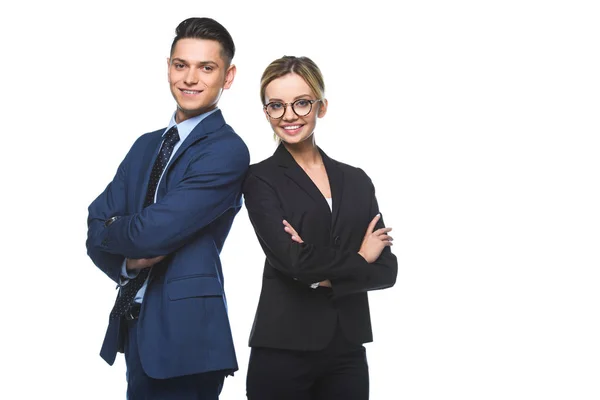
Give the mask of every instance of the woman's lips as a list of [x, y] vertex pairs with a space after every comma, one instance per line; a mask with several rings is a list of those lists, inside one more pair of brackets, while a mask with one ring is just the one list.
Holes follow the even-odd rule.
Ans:
[[286, 134], [290, 135], [294, 135], [300, 132], [303, 126], [304, 125], [296, 124], [294, 125], [290, 125], [282, 126], [282, 128]]

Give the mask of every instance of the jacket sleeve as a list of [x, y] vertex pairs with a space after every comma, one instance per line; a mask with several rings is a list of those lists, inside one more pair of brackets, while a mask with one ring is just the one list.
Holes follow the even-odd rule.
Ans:
[[356, 252], [325, 246], [319, 246], [305, 242], [301, 244], [293, 241], [288, 233], [284, 231], [284, 213], [276, 192], [269, 183], [260, 177], [250, 173], [244, 182], [244, 198], [249, 217], [262, 248], [270, 265], [274, 268], [288, 276], [307, 284], [307, 285], [327, 279], [350, 279], [369, 266], [365, 259]]
[[234, 139], [204, 147], [188, 166], [184, 177], [174, 190], [169, 191], [163, 198], [138, 213], [120, 217], [98, 234], [92, 245], [94, 249], [100, 249], [105, 252], [130, 258], [149, 258], [172, 253], [183, 245], [226, 211], [236, 205], [241, 196], [241, 186], [249, 164], [249, 153], [244, 143], [238, 137]]
[[88, 213], [87, 226], [88, 226], [86, 243], [87, 253], [96, 266], [114, 281], [119, 284], [119, 280], [122, 266], [125, 259], [124, 255], [108, 253], [93, 245], [102, 234], [105, 229], [104, 225], [106, 220], [116, 215], [123, 215], [126, 210], [126, 198], [125, 191], [127, 156], [120, 165], [115, 176], [105, 189], [91, 204], [88, 208]]
[[[398, 269], [397, 258], [391, 251], [391, 247], [386, 246], [376, 261], [357, 271], [351, 276], [330, 279], [332, 283], [333, 292], [335, 297], [344, 296], [350, 294], [388, 288], [394, 285], [396, 281]], [[365, 175], [370, 184], [372, 193], [370, 212], [371, 219], [375, 217], [380, 212], [375, 194], [375, 189], [370, 179]], [[374, 230], [380, 229], [385, 227], [382, 214]]]

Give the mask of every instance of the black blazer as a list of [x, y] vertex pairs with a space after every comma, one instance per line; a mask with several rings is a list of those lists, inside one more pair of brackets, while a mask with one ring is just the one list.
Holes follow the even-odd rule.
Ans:
[[[358, 253], [368, 224], [379, 211], [372, 182], [362, 170], [333, 160], [320, 150], [328, 176], [332, 193], [333, 205], [332, 212], [320, 191], [281, 143], [272, 157], [250, 167], [243, 190], [249, 217], [266, 256], [261, 294], [250, 338], [250, 346], [297, 350], [320, 350], [326, 347], [332, 338], [338, 321], [346, 337], [350, 342], [358, 344], [372, 341], [372, 336], [367, 291], [387, 288], [394, 285], [397, 274], [397, 260], [387, 246], [377, 261], [369, 265]], [[292, 225], [303, 239], [303, 245], [292, 241], [290, 235], [284, 231], [283, 219]], [[326, 279], [332, 281], [332, 289], [324, 288], [312, 289], [309, 285]], [[384, 226], [382, 217], [376, 229]]]

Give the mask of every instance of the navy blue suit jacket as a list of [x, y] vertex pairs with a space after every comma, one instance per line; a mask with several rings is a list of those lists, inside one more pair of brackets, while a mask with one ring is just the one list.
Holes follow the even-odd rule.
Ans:
[[[138, 340], [141, 363], [148, 376], [161, 379], [223, 369], [230, 374], [238, 368], [233, 343], [223, 285], [224, 280], [219, 255], [234, 218], [242, 206], [241, 186], [249, 164], [249, 153], [243, 141], [224, 120], [220, 111], [216, 111], [198, 124], [178, 149], [167, 168], [157, 189], [157, 202], [143, 209], [150, 172], [162, 141], [163, 129], [141, 136], [134, 144], [119, 167], [114, 179], [89, 207], [87, 248], [88, 254], [95, 264], [115, 282], [119, 281], [123, 261], [127, 258], [149, 258], [161, 255], [169, 256], [154, 266], [144, 297], [138, 323]], [[109, 323], [100, 355], [112, 366], [118, 351], [122, 351], [121, 321], [117, 319]], [[104, 222], [113, 216], [121, 217], [107, 227]]]

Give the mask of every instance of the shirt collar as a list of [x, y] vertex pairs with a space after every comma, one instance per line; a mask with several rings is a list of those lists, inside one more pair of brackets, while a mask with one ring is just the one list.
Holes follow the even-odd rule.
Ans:
[[181, 143], [185, 140], [196, 126], [204, 119], [210, 115], [218, 110], [218, 107], [210, 111], [188, 119], [178, 124], [176, 123], [175, 118], [176, 112], [174, 112], [168, 126], [163, 133], [163, 137], [169, 129], [174, 126], [177, 125], [178, 134], [180, 138]]

